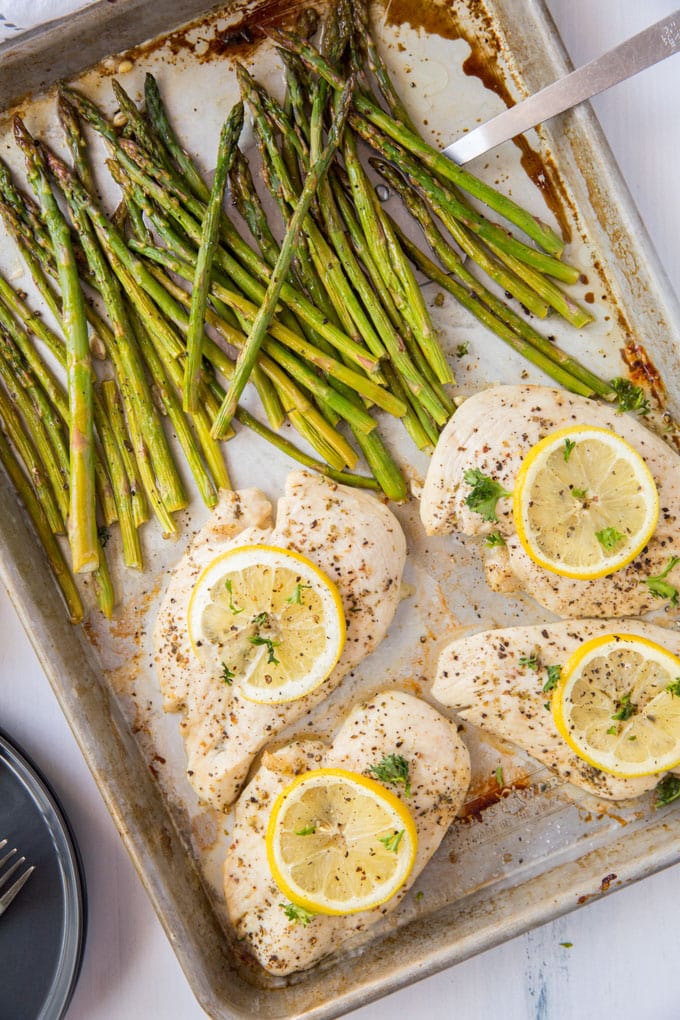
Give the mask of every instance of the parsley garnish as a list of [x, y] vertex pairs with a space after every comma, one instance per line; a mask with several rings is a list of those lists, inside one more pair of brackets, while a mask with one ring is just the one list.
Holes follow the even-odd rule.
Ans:
[[469, 353], [469, 341], [459, 344], [456, 349], [456, 357], [461, 358]]
[[405, 830], [399, 830], [388, 836], [379, 838], [379, 842], [383, 844], [387, 850], [396, 854], [398, 851], [399, 845], [404, 835]]
[[563, 455], [565, 462], [568, 462], [572, 452], [576, 444], [576, 442], [567, 438], [565, 440]]
[[233, 597], [233, 592], [232, 583], [231, 579], [227, 578], [224, 583], [227, 591], [229, 595], [229, 608], [232, 614], [236, 615], [243, 612], [243, 608], [240, 608], [234, 604]]
[[313, 587], [307, 584], [297, 583], [293, 594], [285, 600], [290, 604], [302, 604], [302, 591]]
[[671, 605], [676, 607], [679, 603], [679, 593], [677, 588], [665, 580], [670, 571], [680, 562], [680, 557], [676, 556], [672, 556], [664, 570], [658, 575], [647, 578], [645, 582], [653, 596], [658, 598], [669, 599]]
[[617, 703], [617, 711], [610, 717], [613, 719], [619, 721], [626, 721], [637, 712], [637, 706], [632, 701], [632, 692], [628, 692], [621, 697], [621, 698]]
[[288, 920], [294, 923], [301, 923], [305, 928], [316, 915], [297, 905], [289, 902], [280, 904]]
[[497, 765], [495, 772], [495, 776], [496, 782], [499, 788], [502, 788], [504, 785], [503, 772], [502, 765]]
[[668, 774], [656, 785], [654, 807], [659, 808], [674, 801], [680, 797], [680, 777], [674, 775]]
[[266, 638], [256, 635], [249, 637], [250, 643], [257, 646], [267, 646], [268, 654], [267, 663], [279, 664], [279, 661], [275, 655], [274, 649], [280, 645], [280, 641], [275, 641], [270, 638]]
[[299, 830], [295, 830], [295, 835], [301, 836], [305, 836], [316, 833], [316, 826], [312, 824], [313, 825], [306, 826]]
[[230, 670], [224, 662], [222, 662], [222, 674], [221, 678], [227, 685], [231, 686], [235, 677], [235, 673]]
[[267, 624], [269, 620], [268, 614], [265, 612], [261, 612], [252, 618], [252, 622], [255, 626], [259, 627], [263, 626]]
[[538, 659], [535, 654], [531, 656], [521, 656], [518, 661], [519, 665], [530, 669], [536, 671], [538, 667]]
[[584, 489], [572, 487], [571, 492], [572, 496], [577, 499], [585, 500], [587, 496], [587, 489]]
[[542, 689], [545, 692], [549, 692], [555, 689], [561, 678], [561, 673], [562, 665], [552, 665], [547, 667], [547, 679]]
[[497, 521], [496, 505], [499, 498], [510, 496], [511, 492], [504, 489], [500, 484], [484, 474], [478, 469], [469, 469], [464, 472], [464, 480], [468, 485], [472, 486], [472, 490], [466, 498], [465, 503], [472, 510], [480, 514], [484, 520], [492, 522]]
[[484, 544], [489, 547], [504, 546], [506, 545], [506, 541], [500, 533], [499, 531], [492, 531], [485, 539]]
[[640, 416], [645, 416], [649, 414], [651, 409], [648, 401], [642, 388], [633, 384], [630, 380], [622, 378], [616, 378], [611, 381], [611, 385], [618, 397], [618, 409], [621, 411], [636, 411]]
[[625, 536], [614, 527], [607, 527], [599, 531], [595, 532], [595, 536], [604, 549], [608, 551], [612, 550]]
[[418, 901], [422, 900], [424, 896], [424, 892], [420, 889], [415, 895], [415, 900]]
[[573, 943], [568, 941], [564, 941], [566, 942], [560, 942], [559, 945], [565, 948], [569, 949], [573, 947]]
[[680, 677], [677, 677], [676, 679], [666, 686], [666, 690], [673, 696], [676, 696], [680, 697]]
[[406, 797], [410, 797], [411, 791], [409, 776], [409, 764], [405, 758], [397, 754], [391, 754], [383, 757], [381, 761], [376, 765], [370, 766], [369, 771], [374, 777], [383, 782], [404, 786], [404, 793]]
[[618, 726], [614, 725], [612, 725], [605, 731], [609, 735], [617, 735], [618, 733]]

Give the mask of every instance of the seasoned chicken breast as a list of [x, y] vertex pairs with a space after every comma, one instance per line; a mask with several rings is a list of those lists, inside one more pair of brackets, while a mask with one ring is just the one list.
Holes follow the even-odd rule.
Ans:
[[[545, 386], [493, 386], [467, 399], [455, 413], [440, 437], [427, 473], [421, 503], [421, 518], [428, 534], [444, 534], [456, 531], [472, 536], [482, 536], [499, 529], [507, 544], [483, 549], [488, 583], [492, 589], [505, 592], [524, 590], [543, 606], [562, 617], [592, 617], [643, 614], [659, 604], [643, 581], [663, 571], [672, 555], [680, 555], [680, 459], [666, 444], [631, 415], [618, 413], [615, 408]], [[562, 577], [539, 566], [526, 554], [515, 532], [510, 498], [501, 498], [497, 505], [498, 523], [489, 523], [465, 504], [471, 487], [464, 481], [465, 470], [477, 468], [511, 492], [523, 457], [534, 444], [554, 430], [575, 424], [587, 424], [612, 429], [637, 450], [647, 463], [657, 486], [661, 510], [656, 531], [643, 552], [626, 567], [608, 576], [583, 581]], [[680, 586], [680, 563], [665, 579]]]
[[[680, 654], [680, 633], [634, 619], [566, 621], [550, 624], [492, 630], [455, 640], [443, 650], [439, 660], [432, 693], [442, 704], [455, 710], [460, 718], [517, 745], [571, 783], [603, 798], [626, 799], [638, 796], [657, 785], [658, 776], [622, 779], [593, 768], [576, 755], [559, 734], [546, 703], [549, 697], [544, 691], [548, 665], [562, 665], [582, 642], [605, 633], [629, 633], [649, 638], [676, 655]], [[519, 659], [536, 659], [536, 669], [521, 663]]]
[[[279, 499], [274, 523], [271, 506], [260, 491], [223, 492], [216, 509], [172, 574], [154, 629], [156, 664], [166, 711], [183, 711], [181, 726], [187, 754], [187, 775], [202, 801], [223, 809], [235, 799], [255, 754], [287, 724], [302, 717], [337, 686], [343, 677], [381, 642], [398, 606], [406, 550], [403, 532], [390, 510], [373, 495], [341, 486], [318, 475], [297, 471], [288, 476], [284, 497]], [[319, 688], [304, 697], [288, 703], [271, 705], [254, 703], [240, 696], [238, 682], [230, 686], [204, 668], [191, 650], [187, 627], [187, 610], [194, 582], [209, 562], [228, 548], [259, 542], [294, 550], [308, 557], [337, 584], [348, 624], [345, 646], [335, 669]]]
[[[366, 930], [397, 905], [432, 856], [464, 801], [470, 778], [469, 755], [453, 724], [425, 702], [397, 690], [377, 693], [369, 702], [353, 709], [330, 747], [316, 741], [297, 742], [263, 755], [261, 765], [236, 805], [233, 842], [224, 866], [224, 888], [229, 916], [238, 938], [243, 939], [260, 964], [273, 974], [282, 975], [307, 968], [335, 949], [343, 940]], [[378, 764], [384, 756], [397, 753], [408, 761], [411, 796], [407, 799], [401, 786], [389, 785], [389, 789], [400, 797], [413, 815], [418, 834], [418, 853], [408, 883], [390, 901], [369, 911], [343, 916], [316, 915], [306, 926], [289, 920], [281, 907], [286, 899], [273, 881], [267, 862], [265, 835], [272, 803], [297, 774], [316, 768], [342, 768], [369, 775], [370, 766]]]

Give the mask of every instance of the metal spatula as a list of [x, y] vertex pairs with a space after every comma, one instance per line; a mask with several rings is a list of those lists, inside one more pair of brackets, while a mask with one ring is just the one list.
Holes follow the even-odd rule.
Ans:
[[444, 154], [458, 164], [464, 164], [507, 140], [601, 92], [675, 53], [680, 49], [680, 9], [595, 59], [554, 82], [466, 134], [443, 150]]

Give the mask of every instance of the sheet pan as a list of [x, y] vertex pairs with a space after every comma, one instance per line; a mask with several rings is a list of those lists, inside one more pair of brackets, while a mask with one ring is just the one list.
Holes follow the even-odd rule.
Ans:
[[[456, 823], [416, 887], [423, 897], [410, 896], [363, 944], [345, 945], [336, 957], [289, 981], [274, 980], [245, 962], [228, 929], [219, 891], [219, 874], [230, 822], [195, 803], [183, 774], [183, 753], [174, 716], [163, 717], [152, 669], [149, 634], [165, 572], [176, 562], [189, 535], [206, 517], [195, 499], [184, 518], [181, 538], [173, 544], [145, 531], [146, 574], [114, 576], [123, 597], [117, 618], [110, 627], [94, 616], [84, 629], [66, 624], [55, 588], [45, 584], [45, 567], [7, 483], [0, 486], [0, 573], [198, 999], [212, 1017], [334, 1017], [679, 860], [680, 812], [673, 807], [654, 812], [650, 799], [612, 807], [578, 794], [508, 746], [468, 732], [475, 774], [465, 817]], [[680, 409], [677, 349], [680, 317], [675, 299], [589, 107], [567, 113], [531, 139], [523, 151], [510, 143], [474, 168], [548, 220], [558, 218], [571, 235], [569, 257], [584, 269], [576, 294], [591, 304], [597, 321], [583, 333], [560, 328], [560, 341], [604, 375], [621, 374], [620, 348], [641, 337], [668, 390], [670, 414]], [[0, 109], [18, 105], [36, 131], [59, 146], [51, 98], [40, 93], [65, 76], [112, 108], [108, 78], [122, 67], [121, 80], [135, 96], [147, 67], [155, 72], [184, 141], [209, 171], [220, 122], [236, 93], [227, 58], [201, 57], [203, 46], [245, 10], [234, 4], [216, 20], [199, 0], [149, 4], [139, 0], [94, 3], [73, 17], [0, 48]], [[418, 28], [413, 7], [391, 4], [393, 22], [381, 26], [385, 54], [413, 110], [440, 145], [526, 91], [535, 90], [566, 70], [566, 58], [551, 21], [540, 0], [471, 2], [432, 13], [421, 5]], [[387, 641], [314, 716], [314, 732], [332, 733], [349, 702], [390, 682], [428, 696], [428, 683], [439, 648], [457, 632], [549, 618], [527, 599], [496, 596], [486, 590], [474, 552], [458, 539], [424, 539], [414, 502], [396, 509], [409, 539], [408, 580], [415, 594], [403, 603]], [[489, 383], [526, 378], [527, 366], [447, 300], [441, 307], [431, 286], [425, 292], [450, 351], [468, 340], [471, 354], [456, 364], [460, 394]], [[260, 484], [274, 500], [291, 465], [271, 457], [269, 450], [242, 433], [227, 449], [234, 485]], [[386, 432], [417, 489], [427, 464], [389, 424]], [[246, 53], [259, 77], [277, 88], [280, 74], [266, 49]], [[147, 47], [139, 44], [194, 18], [206, 18], [193, 29]], [[3, 269], [18, 275], [21, 269], [8, 241], [0, 254]], [[485, 55], [467, 44], [474, 35], [492, 41]], [[266, 3], [255, 9], [265, 18], [279, 16], [282, 9]], [[0, 121], [3, 155], [18, 162], [5, 143], [8, 120]], [[493, 777], [500, 762], [506, 787], [499, 791]]]

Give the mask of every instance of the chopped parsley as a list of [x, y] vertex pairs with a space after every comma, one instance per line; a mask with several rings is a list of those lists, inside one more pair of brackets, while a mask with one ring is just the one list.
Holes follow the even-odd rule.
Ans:
[[391, 783], [397, 785], [403, 785], [405, 797], [410, 797], [411, 791], [409, 776], [409, 764], [405, 758], [397, 754], [391, 754], [383, 757], [381, 761], [376, 765], [370, 766], [369, 771], [372, 776], [385, 783]]
[[485, 539], [484, 544], [489, 547], [505, 546], [506, 542], [500, 532], [496, 530], [490, 533]]
[[499, 788], [502, 788], [504, 785], [503, 770], [501, 765], [498, 765], [495, 770], [495, 776], [496, 782]]
[[563, 456], [565, 462], [568, 462], [572, 452], [576, 444], [576, 442], [566, 437], [564, 445]]
[[665, 580], [670, 571], [680, 562], [680, 557], [676, 556], [672, 556], [664, 570], [659, 575], [651, 576], [645, 581], [652, 595], [655, 597], [669, 600], [672, 606], [678, 606], [680, 600], [680, 596], [677, 588]]
[[234, 602], [233, 597], [233, 591], [232, 582], [230, 578], [226, 578], [224, 584], [225, 584], [225, 588], [229, 595], [229, 608], [232, 614], [236, 615], [243, 612], [243, 608], [239, 608]]
[[468, 354], [469, 350], [469, 341], [459, 344], [456, 349], [456, 357], [461, 358]]
[[295, 831], [295, 835], [301, 836], [305, 836], [317, 833], [316, 832], [316, 826], [312, 824]]
[[231, 686], [235, 677], [235, 673], [230, 670], [226, 664], [222, 661], [222, 673], [221, 678], [227, 685]]
[[626, 537], [614, 527], [607, 527], [599, 531], [595, 532], [595, 536], [600, 544], [606, 551], [610, 551], [620, 542]]
[[526, 668], [536, 671], [538, 667], [538, 659], [535, 654], [530, 656], [521, 656], [518, 661], [519, 665]]
[[609, 735], [617, 735], [618, 733], [618, 726], [616, 725], [612, 725], [605, 731]]
[[286, 599], [287, 604], [295, 604], [302, 605], [302, 591], [313, 588], [311, 585], [301, 583], [297, 583], [293, 594]]
[[571, 495], [576, 499], [585, 500], [587, 496], [587, 489], [572, 487], [571, 491]]
[[619, 721], [626, 721], [637, 712], [637, 706], [632, 701], [632, 692], [628, 692], [621, 697], [617, 704], [617, 711], [610, 718]]
[[567, 948], [569, 949], [573, 947], [573, 943], [568, 941], [564, 941], [566, 942], [561, 942], [558, 944], [562, 947]]
[[642, 388], [632, 383], [630, 380], [622, 378], [614, 378], [610, 384], [617, 394], [618, 402], [618, 409], [623, 412], [628, 411], [636, 411], [640, 416], [645, 416], [649, 414], [651, 409], [648, 401]]
[[290, 902], [288, 903], [281, 903], [280, 905], [289, 921], [293, 923], [301, 923], [305, 928], [316, 915], [302, 907]]
[[562, 665], [552, 665], [547, 667], [547, 679], [542, 689], [545, 692], [549, 692], [555, 689], [561, 678]]
[[659, 808], [674, 801], [680, 797], [680, 777], [674, 775], [668, 774], [656, 785], [654, 807]]
[[398, 851], [399, 845], [404, 835], [405, 830], [399, 830], [390, 835], [378, 839], [383, 844], [387, 850], [396, 854]]
[[676, 679], [666, 686], [666, 689], [672, 696], [676, 696], [680, 697], [680, 677], [677, 677]]
[[500, 484], [484, 474], [478, 469], [469, 469], [464, 472], [464, 481], [473, 488], [464, 501], [470, 509], [480, 514], [484, 520], [492, 522], [497, 521], [496, 504], [500, 498], [510, 496], [511, 492], [504, 489]]
[[415, 900], [418, 901], [422, 900], [424, 896], [424, 891], [420, 890], [415, 894]]
[[252, 622], [255, 626], [259, 627], [264, 626], [269, 622], [269, 617], [267, 612], [261, 612], [252, 618]]
[[274, 649], [280, 645], [280, 642], [272, 639], [257, 635], [249, 637], [250, 643], [256, 646], [266, 646], [268, 651], [267, 664], [279, 664], [279, 661], [276, 657]]

